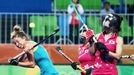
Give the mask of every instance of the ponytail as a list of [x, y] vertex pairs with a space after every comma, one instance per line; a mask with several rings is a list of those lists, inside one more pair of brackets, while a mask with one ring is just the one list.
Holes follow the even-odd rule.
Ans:
[[17, 36], [22, 38], [25, 37], [27, 39], [25, 40], [30, 40], [30, 39], [26, 33], [25, 35], [25, 33], [21, 28], [20, 26], [16, 25], [13, 27], [13, 32], [11, 34], [11, 39], [12, 39]]

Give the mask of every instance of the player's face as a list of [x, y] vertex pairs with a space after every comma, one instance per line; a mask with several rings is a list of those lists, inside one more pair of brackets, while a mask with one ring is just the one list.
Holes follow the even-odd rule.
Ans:
[[105, 26], [103, 26], [103, 29], [105, 32], [107, 34], [111, 32], [110, 28], [109, 28]]
[[80, 38], [82, 36], [86, 37], [86, 30], [80, 30]]
[[107, 34], [111, 32], [111, 28], [110, 25], [112, 17], [109, 17], [112, 15], [107, 15], [104, 20], [103, 23], [103, 29], [105, 32]]
[[86, 43], [86, 30], [80, 30], [80, 42], [82, 43]]
[[13, 38], [13, 41], [18, 48], [24, 49], [24, 45], [26, 41], [25, 40], [25, 39], [20, 37], [17, 37]]
[[110, 9], [110, 5], [108, 4], [105, 5], [106, 10], [109, 10]]
[[79, 1], [77, 0], [73, 0], [74, 3], [77, 3]]

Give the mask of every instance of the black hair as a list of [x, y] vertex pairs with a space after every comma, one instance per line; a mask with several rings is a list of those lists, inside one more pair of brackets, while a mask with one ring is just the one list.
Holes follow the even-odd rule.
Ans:
[[121, 23], [123, 19], [122, 17], [116, 14], [112, 14], [115, 16], [115, 19], [112, 20], [110, 24], [110, 25], [112, 28], [113, 32], [118, 33], [120, 30], [121, 32]]
[[110, 2], [106, 1], [105, 3], [104, 1], [104, 7], [106, 4], [110, 5]]
[[[118, 33], [121, 30], [121, 27], [120, 26], [121, 26], [121, 23], [123, 19], [122, 17], [116, 14], [109, 14], [105, 17], [105, 19], [104, 19], [103, 24], [104, 24], [104, 30], [108, 30], [109, 31], [110, 30], [110, 33], [112, 31], [113, 33]], [[108, 23], [109, 23], [109, 24]], [[107, 25], [108, 24], [108, 25]]]
[[[79, 4], [79, 1], [81, 0], [77, 0], [77, 4]], [[73, 0], [72, 1], [73, 3]]]

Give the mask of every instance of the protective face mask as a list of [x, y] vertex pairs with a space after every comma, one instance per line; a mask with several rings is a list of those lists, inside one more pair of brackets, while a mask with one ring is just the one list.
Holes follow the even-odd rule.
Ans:
[[80, 41], [81, 43], [85, 43], [86, 41], [86, 37], [82, 36], [80, 36]]
[[112, 30], [108, 27], [104, 26], [103, 29], [103, 30], [105, 33], [106, 34], [110, 33], [111, 31]]

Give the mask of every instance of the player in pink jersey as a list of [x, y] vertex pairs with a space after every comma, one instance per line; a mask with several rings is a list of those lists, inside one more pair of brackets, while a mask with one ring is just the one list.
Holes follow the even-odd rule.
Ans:
[[[78, 58], [80, 63], [80, 66], [86, 70], [86, 74], [85, 74], [81, 72], [81, 75], [89, 75], [90, 74], [92, 70], [91, 66], [93, 66], [95, 59], [95, 54], [94, 56], [95, 51], [94, 53], [95, 50], [92, 48], [95, 46], [92, 46], [93, 41], [91, 40], [94, 34], [92, 30], [88, 29], [86, 26], [82, 26], [80, 29], [80, 40], [82, 44], [80, 45], [79, 50], [79, 54]], [[74, 63], [71, 64], [71, 66], [74, 67], [72, 68], [76, 70], [77, 69], [76, 65], [78, 64], [74, 62]]]
[[94, 69], [92, 73], [92, 75], [118, 75], [118, 72], [116, 66], [116, 59], [119, 59], [121, 55], [122, 51], [123, 40], [122, 37], [118, 36], [118, 32], [120, 31], [120, 26], [123, 19], [121, 19], [123, 18], [115, 14], [108, 14], [105, 18], [103, 22], [103, 25], [104, 31], [96, 36], [98, 41], [99, 42], [95, 43], [96, 53], [95, 52], [96, 59], [95, 57]]

